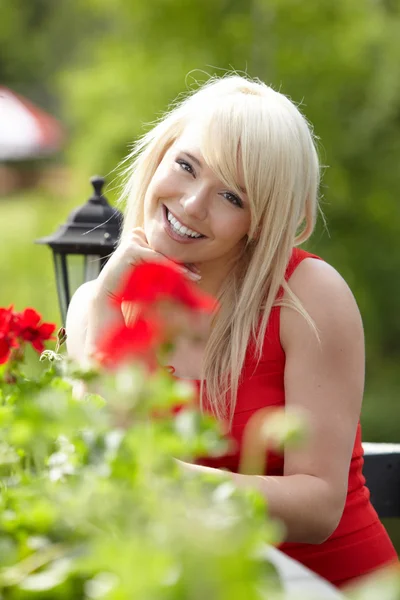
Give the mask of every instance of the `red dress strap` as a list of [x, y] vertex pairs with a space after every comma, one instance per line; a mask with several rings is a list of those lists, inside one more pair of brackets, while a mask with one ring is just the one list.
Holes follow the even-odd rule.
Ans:
[[[292, 253], [285, 272], [285, 280], [288, 281], [298, 266], [304, 259], [309, 258], [314, 258], [319, 260], [323, 260], [319, 256], [315, 255], [297, 247], [292, 249]], [[278, 291], [277, 299], [281, 299], [284, 293], [282, 286]]]
[[322, 260], [319, 256], [315, 255], [295, 246], [292, 251], [292, 254], [285, 272], [285, 280], [288, 281], [295, 270], [300, 263], [306, 258], [313, 258], [317, 259]]
[[[270, 339], [275, 341], [275, 345], [277, 349], [277, 352], [283, 356], [283, 350], [281, 346], [280, 339], [280, 306], [273, 306], [268, 323], [268, 335]], [[323, 260], [318, 256], [297, 247], [294, 247], [285, 272], [285, 280], [288, 281], [300, 263], [307, 258], [313, 258]], [[277, 294], [277, 300], [281, 299], [284, 293], [282, 286]]]

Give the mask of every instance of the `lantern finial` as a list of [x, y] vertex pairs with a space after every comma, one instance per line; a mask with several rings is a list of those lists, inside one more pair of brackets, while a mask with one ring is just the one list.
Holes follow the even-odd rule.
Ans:
[[104, 178], [98, 175], [96, 175], [92, 177], [91, 176], [90, 181], [94, 189], [94, 194], [89, 200], [89, 201], [94, 203], [102, 201], [104, 197], [103, 196], [102, 191], [104, 186], [105, 180]]

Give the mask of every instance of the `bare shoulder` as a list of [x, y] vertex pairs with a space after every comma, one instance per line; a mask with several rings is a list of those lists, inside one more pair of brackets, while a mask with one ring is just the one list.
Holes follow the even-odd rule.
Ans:
[[[347, 283], [335, 268], [324, 261], [312, 258], [307, 258], [300, 263], [289, 280], [289, 286], [300, 301], [302, 305], [314, 322], [319, 332], [325, 333], [330, 337], [345, 335], [363, 335], [361, 316], [354, 296]], [[281, 314], [281, 336], [283, 345], [286, 345], [291, 338], [294, 330], [310, 329], [304, 318], [295, 310], [283, 308]]]
[[95, 286], [95, 281], [88, 281], [83, 284], [76, 290], [71, 299], [69, 306], [67, 318], [68, 320], [68, 316], [75, 316], [76, 312], [80, 312], [80, 309], [86, 310], [87, 306], [94, 296]]
[[319, 300], [324, 299], [329, 300], [333, 295], [354, 300], [354, 297], [347, 283], [335, 268], [326, 262], [315, 258], [305, 258], [298, 266], [295, 270], [289, 281], [289, 285], [296, 295], [301, 296], [313, 296], [317, 295]]
[[67, 334], [69, 330], [74, 330], [78, 327], [81, 327], [83, 322], [87, 319], [87, 312], [89, 308], [89, 305], [94, 296], [95, 290], [95, 281], [90, 281], [83, 284], [76, 290], [71, 299], [68, 309], [66, 321]]

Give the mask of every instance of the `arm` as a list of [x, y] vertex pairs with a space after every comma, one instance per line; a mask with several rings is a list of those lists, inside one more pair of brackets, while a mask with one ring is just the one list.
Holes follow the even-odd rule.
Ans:
[[[290, 281], [290, 286], [314, 321], [319, 331], [320, 343], [302, 316], [292, 309], [281, 308], [281, 342], [286, 354], [285, 383], [286, 406], [303, 408], [310, 416], [311, 434], [307, 443], [302, 449], [286, 449], [284, 457], [284, 476], [279, 477], [230, 474], [239, 485], [256, 487], [266, 497], [271, 515], [280, 519], [286, 524], [288, 542], [321, 543], [333, 533], [342, 515], [347, 492], [349, 466], [361, 407], [364, 381], [364, 340], [361, 319], [354, 299], [347, 285], [335, 270], [324, 262], [313, 259], [305, 259], [297, 268]], [[189, 466], [195, 469], [204, 469], [197, 466]]]
[[73, 296], [69, 306], [66, 320], [67, 342], [67, 349], [69, 355], [82, 365], [88, 364], [91, 355], [95, 349], [96, 343], [103, 331], [124, 322], [122, 313], [119, 307], [112, 305], [105, 294], [99, 293], [96, 281], [91, 281], [80, 286]]

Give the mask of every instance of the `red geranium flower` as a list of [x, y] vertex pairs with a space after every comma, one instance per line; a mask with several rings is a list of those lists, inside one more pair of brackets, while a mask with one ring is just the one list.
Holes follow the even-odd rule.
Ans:
[[43, 342], [50, 339], [54, 339], [52, 335], [56, 327], [56, 325], [52, 323], [41, 323], [41, 315], [31, 308], [27, 308], [22, 313], [18, 313], [17, 316], [18, 320], [16, 328], [17, 336], [22, 340], [31, 343], [34, 349], [40, 353], [45, 349], [44, 343]]
[[18, 345], [16, 337], [16, 328], [17, 320], [12, 305], [8, 308], [0, 308], [0, 364], [6, 363], [10, 355], [11, 349], [17, 347]]
[[104, 367], [113, 368], [124, 362], [134, 359], [140, 359], [151, 368], [155, 368], [155, 355], [154, 351], [161, 341], [163, 337], [160, 325], [155, 321], [150, 321], [139, 316], [131, 327], [122, 325], [108, 331], [98, 343], [95, 357]]
[[135, 321], [106, 333], [98, 343], [96, 357], [104, 366], [113, 367], [133, 359], [139, 359], [151, 369], [156, 367], [156, 350], [162, 343], [170, 341], [183, 331], [194, 330], [190, 323], [194, 311], [213, 312], [216, 307], [216, 300], [196, 287], [174, 263], [157, 263], [145, 262], [134, 266], [124, 278], [112, 301], [120, 304], [125, 303], [134, 305]]
[[4, 364], [8, 360], [11, 350], [11, 346], [7, 338], [6, 339], [2, 333], [0, 333], [0, 364]]
[[149, 305], [161, 300], [171, 300], [180, 303], [193, 310], [211, 313], [216, 308], [216, 300], [211, 296], [203, 292], [191, 282], [187, 278], [173, 263], [169, 264], [148, 262], [135, 265], [123, 280], [122, 284], [115, 296], [115, 300], [119, 303], [124, 302], [137, 302]]
[[13, 333], [17, 333], [18, 329], [18, 315], [14, 311], [12, 304], [9, 308], [0, 308], [0, 331], [3, 332]]

